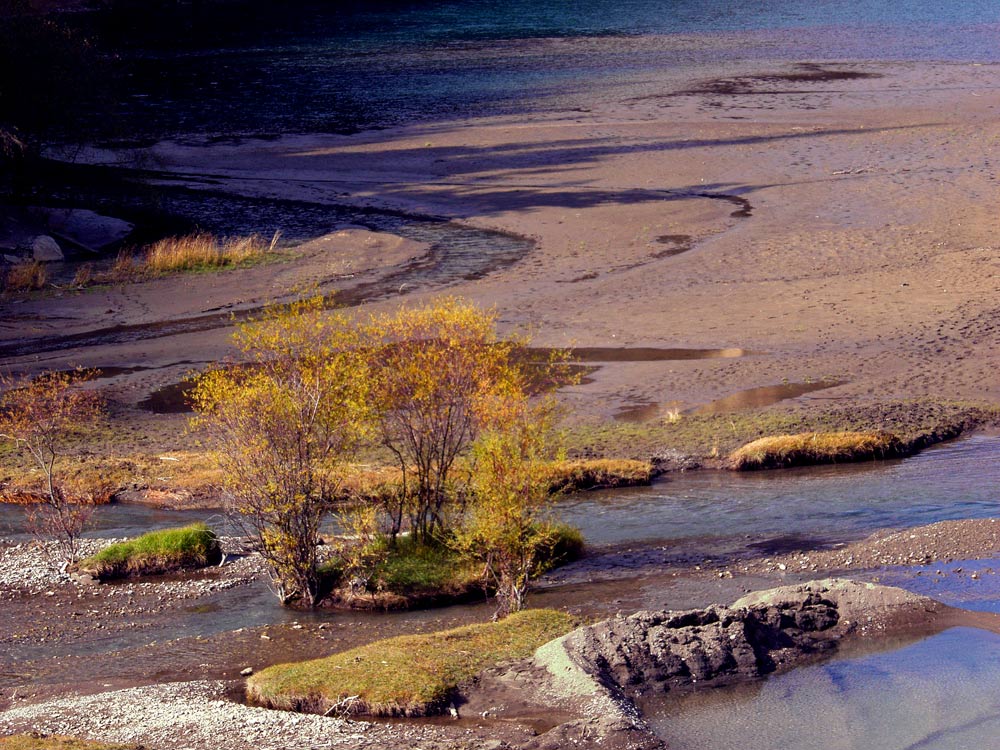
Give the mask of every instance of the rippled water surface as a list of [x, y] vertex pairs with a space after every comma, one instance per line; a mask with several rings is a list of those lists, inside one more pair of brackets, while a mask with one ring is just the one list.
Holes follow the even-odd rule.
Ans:
[[798, 534], [828, 536], [857, 535], [881, 527], [922, 525], [942, 520], [985, 517], [1000, 513], [1000, 438], [979, 436], [933, 448], [908, 459], [873, 463], [746, 473], [710, 472], [670, 475], [650, 487], [576, 494], [559, 503], [559, 518], [581, 528], [586, 538], [596, 544], [706, 536]]

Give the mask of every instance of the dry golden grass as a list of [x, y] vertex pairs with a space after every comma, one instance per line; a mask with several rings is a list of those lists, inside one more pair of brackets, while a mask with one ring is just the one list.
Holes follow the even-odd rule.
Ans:
[[569, 614], [551, 610], [525, 610], [500, 621], [473, 625], [432, 633], [391, 638], [317, 660], [272, 666], [248, 678], [247, 695], [251, 702], [268, 707], [321, 713], [342, 702], [345, 712], [381, 716], [419, 716], [438, 712], [445, 707], [454, 690], [483, 670], [504, 661], [527, 657], [543, 644], [568, 632], [575, 625]]
[[260, 258], [273, 249], [278, 239], [277, 234], [268, 245], [259, 235], [220, 239], [206, 233], [196, 233], [180, 237], [166, 238], [148, 247], [139, 264], [141, 272], [151, 274], [170, 273], [180, 271], [198, 270], [240, 265]]
[[138, 746], [110, 744], [57, 735], [48, 735], [37, 733], [14, 735], [0, 738], [0, 750], [138, 750]]
[[89, 286], [95, 282], [95, 272], [92, 263], [85, 263], [77, 268], [72, 282], [72, 286], [81, 288]]
[[[219, 503], [217, 490], [222, 474], [207, 454], [177, 451], [159, 455], [135, 454], [126, 457], [91, 455], [68, 456], [60, 473], [71, 501], [98, 505], [112, 502], [116, 495], [126, 490], [141, 491], [143, 502], [173, 508], [196, 507], [216, 507]], [[41, 499], [40, 472], [12, 453], [0, 462], [0, 502], [26, 504], [38, 503]]]
[[866, 432], [810, 432], [791, 435], [781, 435], [761, 438], [739, 448], [730, 455], [730, 466], [737, 470], [750, 470], [814, 464], [863, 461], [899, 456], [903, 451], [903, 445], [897, 436], [886, 432], [870, 431]]
[[93, 285], [127, 283], [161, 275], [189, 271], [203, 271], [242, 266], [263, 260], [274, 251], [281, 234], [277, 232], [268, 243], [256, 234], [244, 237], [219, 238], [207, 233], [195, 233], [190, 235], [166, 238], [156, 242], [141, 251], [130, 248], [123, 249], [108, 269], [102, 272], [95, 271], [91, 264], [83, 264], [77, 271], [72, 283], [73, 287], [82, 288]]
[[[103, 505], [111, 502], [114, 495], [131, 481], [131, 476], [121, 462], [104, 459], [91, 461], [85, 459], [76, 461], [60, 470], [62, 485], [69, 502], [90, 505]], [[44, 502], [46, 492], [42, 475], [37, 468], [30, 467], [21, 469], [9, 475], [0, 476], [0, 502], [27, 505]]]
[[23, 292], [37, 290], [44, 287], [48, 278], [48, 273], [44, 264], [36, 261], [31, 263], [22, 263], [11, 266], [5, 274], [3, 289], [7, 292]]
[[647, 461], [624, 459], [579, 459], [553, 462], [550, 467], [550, 486], [553, 491], [575, 491], [588, 489], [621, 487], [650, 484], [653, 474], [653, 466]]

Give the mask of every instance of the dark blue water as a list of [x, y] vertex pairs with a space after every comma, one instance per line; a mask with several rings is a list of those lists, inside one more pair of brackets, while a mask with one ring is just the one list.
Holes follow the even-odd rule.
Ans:
[[651, 723], [673, 750], [890, 750], [985, 750], [1000, 747], [1000, 635], [972, 628], [955, 628], [894, 650], [879, 653], [841, 657], [821, 665], [801, 668], [750, 687], [701, 692], [660, 707]]
[[336, 132], [484, 115], [513, 114], [584, 106], [597, 89], [624, 90], [629, 82], [717, 63], [738, 64], [751, 61], [878, 60], [1000, 61], [1000, 3], [975, 0], [939, 4], [925, 0], [881, 1], [739, 0], [586, 0], [571, 3], [543, 0], [445, 2], [379, 3], [357, 8], [328, 4], [252, 4], [246, 8], [192, 16], [190, 12], [110, 31], [93, 22], [125, 64], [127, 82], [117, 108], [117, 132], [149, 137], [196, 133]]

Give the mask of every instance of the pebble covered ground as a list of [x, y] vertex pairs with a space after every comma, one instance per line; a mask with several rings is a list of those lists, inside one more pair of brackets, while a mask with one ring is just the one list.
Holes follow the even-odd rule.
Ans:
[[225, 699], [226, 683], [205, 681], [154, 685], [79, 697], [71, 697], [14, 708], [0, 714], [0, 734], [34, 731], [49, 734], [64, 734], [116, 743], [134, 743], [162, 750], [201, 748], [205, 750], [317, 750], [329, 748], [422, 748], [426, 750], [497, 750], [508, 745], [498, 739], [478, 736], [472, 730], [425, 724], [378, 724], [250, 707]]

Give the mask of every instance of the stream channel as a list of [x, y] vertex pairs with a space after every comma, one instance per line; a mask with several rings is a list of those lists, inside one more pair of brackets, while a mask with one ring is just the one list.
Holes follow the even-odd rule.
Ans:
[[[938, 446], [904, 460], [756, 473], [702, 472], [668, 475], [649, 487], [580, 493], [559, 500], [555, 514], [580, 527], [593, 549], [668, 548], [717, 557], [736, 551], [780, 549], [786, 540], [830, 544], [864, 536], [873, 529], [1000, 515], [1000, 437], [983, 435]], [[673, 748], [790, 748], [936, 748], [990, 747], [1000, 721], [1000, 635], [969, 627], [958, 627], [903, 642], [877, 639], [842, 650], [832, 660], [792, 671], [750, 686], [705, 691], [647, 706], [653, 724]], [[233, 676], [240, 667], [320, 655], [383, 637], [488, 619], [486, 603], [396, 614], [329, 611], [310, 613], [282, 610], [262, 582], [215, 592], [140, 623], [140, 627], [78, 640], [53, 640], [13, 647], [0, 674], [0, 687], [29, 684], [38, 689], [65, 690], [68, 671], [94, 689], [155, 681]], [[682, 609], [737, 598], [741, 590], [702, 580], [650, 576], [633, 582], [625, 570], [620, 577], [570, 578], [564, 585], [550, 583], [533, 598], [536, 606], [562, 606], [591, 618], [646, 607]], [[879, 571], [882, 582], [903, 586], [957, 607], [1000, 612], [1000, 576], [914, 575], [918, 568]], [[101, 507], [93, 537], [120, 537], [197, 520], [220, 521], [217, 511], [162, 511], [136, 505]], [[24, 540], [20, 509], [0, 505], [0, 537]], [[764, 587], [782, 584], [779, 580], [736, 580], [740, 586]], [[975, 565], [1000, 567], [1000, 561], [978, 561]]]

